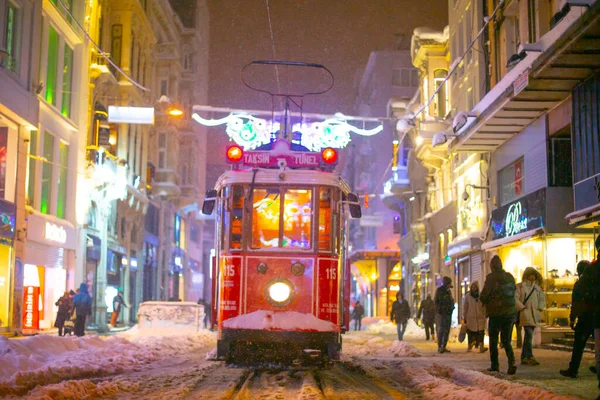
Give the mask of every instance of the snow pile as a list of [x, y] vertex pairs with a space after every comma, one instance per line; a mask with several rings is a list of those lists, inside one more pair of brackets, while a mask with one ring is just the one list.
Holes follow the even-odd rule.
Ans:
[[339, 326], [327, 321], [319, 319], [312, 315], [290, 311], [281, 312], [260, 310], [252, 313], [241, 315], [237, 317], [231, 318], [223, 322], [223, 328], [234, 329], [269, 330], [297, 331], [312, 332], [323, 332], [340, 331]]
[[404, 341], [395, 340], [392, 344], [391, 350], [390, 350], [394, 357], [421, 357], [421, 354], [417, 348]]
[[[393, 335], [397, 335], [397, 326], [392, 322], [381, 319], [376, 323], [370, 324], [366, 326], [366, 331], [374, 334]], [[413, 319], [409, 319], [406, 330], [404, 336], [405, 339], [425, 339], [426, 337], [425, 330], [416, 324]]]
[[345, 355], [358, 356], [383, 357], [420, 357], [421, 355], [418, 349], [406, 342], [401, 342], [397, 340], [392, 341], [378, 336], [372, 336], [364, 334], [358, 334], [354, 335], [345, 335], [344, 342], [342, 350]]
[[156, 359], [157, 352], [146, 348], [119, 337], [111, 337], [105, 340], [97, 336], [77, 337], [62, 337], [41, 335], [19, 340], [9, 340], [4, 337], [0, 337], [0, 381], [0, 394], [16, 393], [38, 385], [58, 382], [63, 379], [78, 377], [110, 375], [137, 368]]
[[96, 384], [86, 379], [82, 380], [77, 380], [61, 382], [62, 383], [43, 386], [39, 386], [34, 389], [25, 397], [26, 399], [45, 400], [59, 399], [64, 400], [76, 400], [86, 398], [105, 398], [117, 396], [119, 392], [119, 388], [117, 384], [110, 382], [101, 382]]
[[141, 333], [147, 332], [151, 335], [157, 335], [154, 333], [157, 329], [162, 331], [169, 330], [176, 330], [180, 333], [187, 333], [192, 334], [198, 332], [203, 324], [205, 313], [204, 306], [191, 302], [159, 302], [151, 301], [141, 303], [138, 312], [138, 328]]

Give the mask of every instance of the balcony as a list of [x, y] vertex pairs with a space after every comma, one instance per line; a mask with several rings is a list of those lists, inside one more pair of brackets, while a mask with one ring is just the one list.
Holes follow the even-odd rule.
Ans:
[[173, 170], [162, 169], [160, 170], [156, 170], [154, 183], [153, 186], [153, 193], [154, 193], [162, 197], [172, 198], [173, 197], [179, 197], [181, 194], [181, 188], [179, 184], [179, 177], [177, 173]]
[[118, 72], [115, 66], [108, 61], [107, 57], [110, 58], [110, 53], [105, 53], [103, 55], [92, 52], [91, 57], [90, 70], [92, 79], [96, 79], [104, 75], [105, 76], [114, 79], [114, 84], [118, 83]]

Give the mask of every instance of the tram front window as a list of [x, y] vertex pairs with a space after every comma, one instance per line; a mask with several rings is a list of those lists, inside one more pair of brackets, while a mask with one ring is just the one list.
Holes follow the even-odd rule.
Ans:
[[280, 220], [280, 210], [281, 206], [279, 189], [255, 189], [253, 195], [252, 226], [252, 248], [267, 248], [279, 246]]
[[272, 188], [274, 189], [255, 189], [253, 195], [252, 228], [252, 248], [287, 248], [310, 249], [312, 245], [311, 237], [312, 217], [312, 190], [306, 189], [293, 189], [283, 190]]

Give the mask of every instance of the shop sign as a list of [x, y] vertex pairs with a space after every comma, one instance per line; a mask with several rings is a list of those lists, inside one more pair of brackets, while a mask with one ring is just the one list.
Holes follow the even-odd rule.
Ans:
[[24, 304], [23, 319], [22, 323], [24, 329], [31, 330], [35, 330], [39, 329], [39, 300], [40, 288], [33, 286], [26, 286], [24, 292]]
[[56, 247], [61, 247], [66, 249], [75, 250], [77, 243], [77, 237], [75, 229], [67, 224], [69, 223], [62, 224], [58, 221], [52, 220], [41, 215], [35, 214], [30, 214], [27, 219], [27, 238], [34, 241]]
[[545, 220], [545, 211], [546, 193], [545, 188], [543, 188], [492, 211], [492, 228], [494, 235], [493, 240], [505, 238], [535, 229], [542, 228], [546, 225]]
[[396, 284], [392, 285], [390, 285], [389, 290], [392, 291], [399, 291], [400, 289], [400, 285]]
[[16, 224], [15, 221], [15, 204], [4, 200], [0, 199], [0, 238], [13, 239], [15, 234], [15, 228]]
[[65, 244], [67, 240], [67, 235], [66, 230], [62, 227], [50, 222], [46, 222], [45, 227], [45, 239], [61, 244]]

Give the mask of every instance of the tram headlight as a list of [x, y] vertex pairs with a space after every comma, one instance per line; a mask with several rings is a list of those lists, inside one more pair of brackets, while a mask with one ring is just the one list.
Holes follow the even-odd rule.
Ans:
[[286, 280], [278, 279], [268, 284], [266, 288], [265, 294], [269, 302], [273, 305], [281, 307], [286, 305], [290, 303], [292, 299], [293, 295], [293, 287], [292, 283]]

